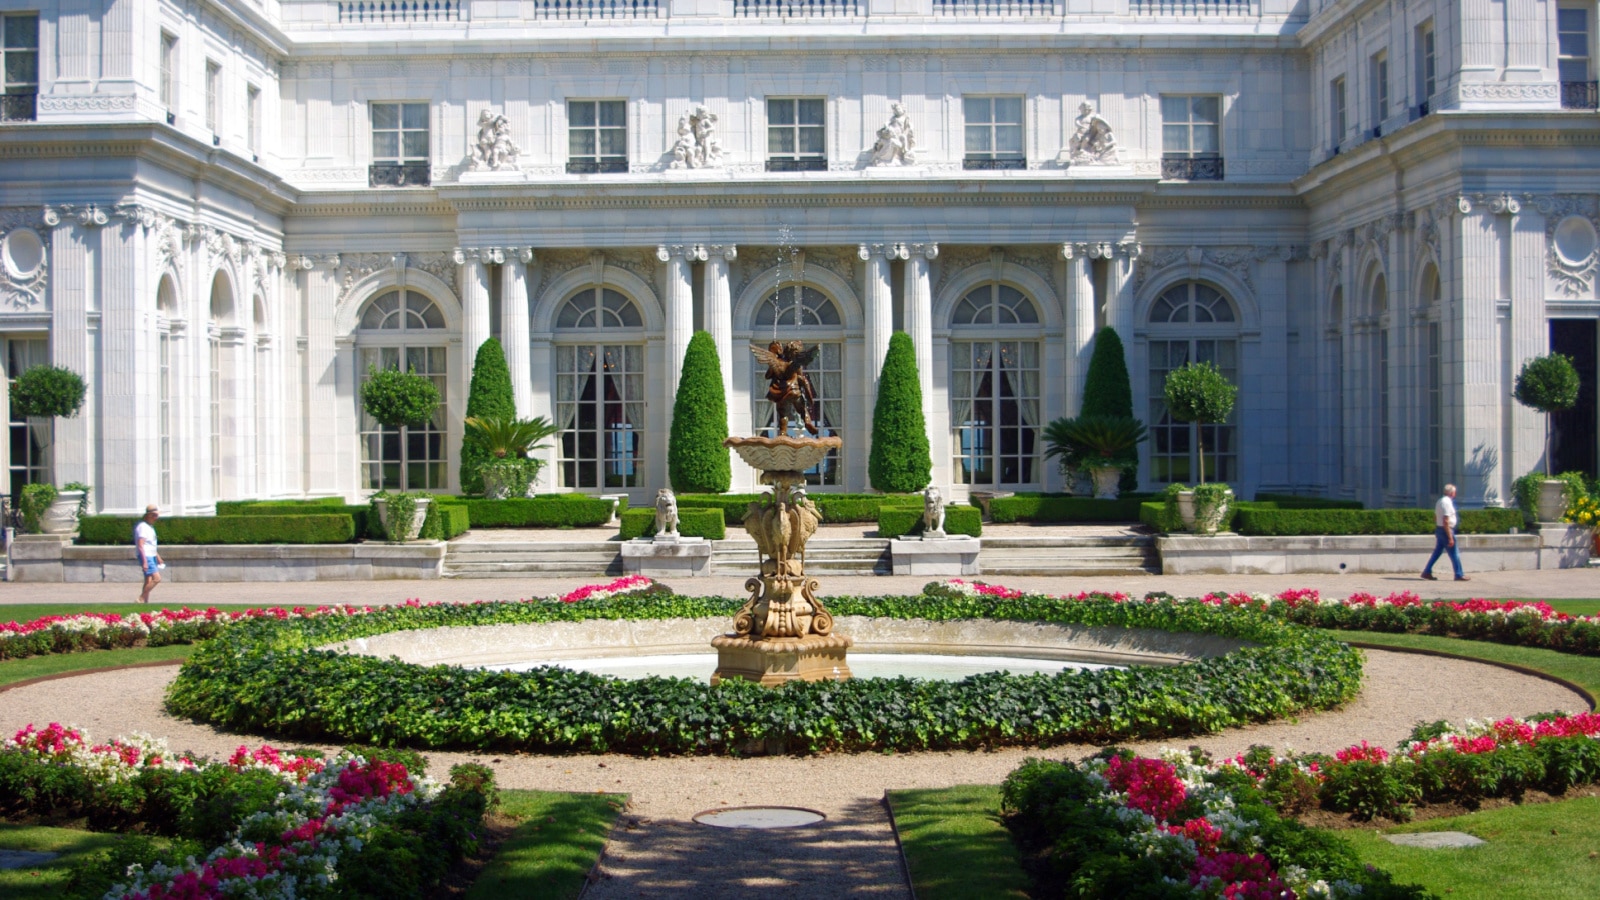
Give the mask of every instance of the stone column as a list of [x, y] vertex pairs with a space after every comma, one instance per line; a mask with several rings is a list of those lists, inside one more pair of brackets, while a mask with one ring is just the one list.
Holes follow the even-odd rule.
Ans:
[[922, 396], [924, 420], [931, 428], [933, 351], [932, 292], [929, 263], [938, 256], [938, 245], [934, 243], [915, 243], [903, 246], [902, 252], [907, 261], [904, 272], [903, 300], [904, 306], [904, 326], [912, 341]]
[[663, 435], [670, 435], [673, 409], [681, 376], [684, 355], [693, 332], [693, 295], [691, 279], [691, 263], [707, 259], [706, 249], [698, 245], [658, 245], [657, 259], [664, 264], [665, 308], [667, 322], [663, 378], [664, 398]]
[[306, 338], [304, 383], [307, 397], [303, 452], [305, 461], [305, 492], [312, 494], [330, 494], [340, 491], [340, 480], [337, 447], [340, 416], [353, 421], [358, 412], [354, 409], [341, 410], [338, 403], [339, 389], [334, 317], [339, 293], [338, 269], [340, 258], [334, 255], [301, 256], [293, 260], [302, 280], [301, 288], [306, 310]]
[[528, 266], [534, 261], [531, 248], [524, 248], [514, 253], [507, 251], [501, 275], [501, 327], [502, 341], [511, 379], [517, 413], [520, 418], [532, 417], [533, 388], [531, 379], [528, 286]]
[[[711, 245], [707, 249], [703, 289], [703, 321], [706, 329], [711, 335], [718, 355], [725, 392], [731, 392], [733, 365], [731, 292], [729, 280], [729, 263], [737, 257], [737, 245], [724, 245]], [[730, 432], [736, 434], [746, 433], [746, 431]]]
[[503, 257], [497, 248], [473, 249], [457, 248], [454, 253], [454, 258], [461, 271], [463, 315], [462, 332], [464, 365], [463, 370], [463, 397], [469, 387], [477, 350], [491, 335], [490, 308], [490, 287], [488, 277], [487, 264], [503, 261]]
[[[1110, 266], [1110, 282], [1107, 293], [1108, 308], [1106, 320], [1116, 331], [1126, 347], [1132, 346], [1135, 323], [1135, 270], [1142, 251], [1141, 245], [1135, 241], [1124, 241], [1116, 245]], [[1139, 401], [1135, 398], [1136, 408]]]
[[[1545, 304], [1546, 271], [1545, 250], [1546, 218], [1539, 206], [1551, 207], [1543, 197], [1527, 198], [1534, 201], [1522, 204], [1503, 195], [1501, 215], [1509, 217], [1509, 267], [1510, 335], [1509, 376], [1503, 389], [1509, 393], [1524, 361], [1548, 353], [1549, 327]], [[1512, 442], [1504, 452], [1508, 480], [1531, 471], [1543, 471], [1548, 462], [1545, 458], [1547, 416], [1513, 401], [1511, 405]]]
[[[51, 299], [51, 364], [78, 372], [91, 387], [96, 384], [90, 358], [89, 312], [95, 305], [96, 286], [88, 278], [94, 270], [93, 247], [98, 229], [109, 221], [105, 213], [95, 206], [45, 208], [44, 223], [50, 231]], [[51, 423], [52, 441], [50, 454], [51, 476], [57, 485], [74, 481], [90, 483], [94, 436], [89, 425], [96, 416], [95, 392], [90, 390], [77, 417], [56, 419]]]
[[153, 316], [140, 311], [155, 308], [154, 297], [147, 297], [142, 305], [138, 288], [155, 289], [147, 264], [148, 229], [157, 223], [149, 210], [118, 206], [116, 214], [122, 221], [101, 230], [99, 280], [101, 300], [100, 393], [100, 461], [92, 481], [91, 509], [142, 512], [143, 504], [159, 501], [156, 404], [158, 398]]
[[890, 281], [890, 262], [895, 259], [904, 259], [908, 255], [904, 246], [896, 244], [861, 244], [858, 248], [859, 258], [866, 262], [864, 289], [862, 293], [865, 316], [865, 385], [868, 410], [875, 403], [878, 383], [893, 327], [892, 291]]
[[1079, 415], [1082, 405], [1086, 374], [1093, 341], [1095, 324], [1094, 293], [1091, 260], [1091, 254], [1096, 258], [1102, 255], [1101, 244], [1065, 243], [1061, 247], [1061, 254], [1068, 264], [1068, 280], [1069, 286], [1066, 322], [1066, 342], [1064, 372], [1064, 414], [1070, 418]]
[[1505, 386], [1501, 381], [1502, 350], [1497, 320], [1497, 305], [1501, 284], [1501, 250], [1496, 216], [1476, 206], [1472, 198], [1458, 197], [1455, 239], [1460, 241], [1455, 295], [1461, 299], [1454, 310], [1460, 321], [1455, 357], [1460, 364], [1447, 372], [1445, 388], [1460, 424], [1462, 439], [1458, 455], [1447, 468], [1457, 473], [1458, 504], [1465, 508], [1481, 507], [1488, 501], [1505, 501], [1503, 472], [1511, 461], [1503, 457], [1501, 427], [1502, 403], [1496, 402]]
[[223, 369], [220, 379], [220, 429], [222, 456], [220, 463], [221, 479], [220, 492], [212, 500], [232, 500], [244, 498], [250, 489], [249, 480], [253, 454], [253, 424], [247, 414], [246, 368], [249, 364], [247, 330], [237, 325], [220, 327], [218, 335]]

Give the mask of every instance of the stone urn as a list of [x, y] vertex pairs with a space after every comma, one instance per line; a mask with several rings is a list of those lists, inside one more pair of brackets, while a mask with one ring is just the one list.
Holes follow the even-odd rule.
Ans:
[[60, 491], [52, 505], [40, 516], [40, 533], [51, 535], [72, 534], [78, 530], [78, 509], [85, 495], [83, 491]]
[[1097, 466], [1090, 469], [1094, 487], [1094, 499], [1117, 499], [1122, 472], [1121, 467], [1109, 466]]
[[1234, 494], [1229, 489], [1214, 509], [1209, 511], [1202, 521], [1197, 515], [1193, 491], [1179, 491], [1176, 498], [1179, 513], [1185, 528], [1193, 533], [1207, 535], [1215, 535], [1225, 517]]
[[401, 542], [413, 541], [417, 539], [425, 521], [431, 498], [418, 498], [410, 522], [404, 529], [403, 534], [396, 535], [389, 525], [388, 502], [384, 499], [378, 499], [373, 502], [374, 509], [382, 522], [390, 541]]
[[[511, 498], [520, 478], [520, 473], [515, 465], [491, 464], [482, 467], [480, 471], [485, 499], [500, 500]], [[524, 489], [523, 494], [528, 493]]]
[[1537, 505], [1537, 522], [1560, 522], [1566, 514], [1565, 483], [1558, 479], [1544, 479], [1540, 483]]

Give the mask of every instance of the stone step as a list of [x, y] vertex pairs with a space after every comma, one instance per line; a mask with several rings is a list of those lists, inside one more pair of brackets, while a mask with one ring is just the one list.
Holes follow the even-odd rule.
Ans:
[[534, 575], [579, 575], [584, 576], [621, 575], [620, 559], [589, 564], [579, 561], [548, 560], [544, 561], [504, 561], [500, 562], [446, 563], [442, 575], [447, 578], [470, 577], [512, 577]]
[[1065, 568], [1055, 567], [1038, 567], [1003, 565], [994, 566], [984, 564], [981, 571], [985, 577], [1000, 576], [1135, 576], [1156, 575], [1160, 574], [1158, 569], [1147, 567], [1094, 566]]
[[980, 541], [983, 549], [1038, 548], [1064, 548], [1124, 546], [1133, 547], [1154, 547], [1154, 537], [1147, 535], [1129, 535], [1127, 536], [1094, 536], [1028, 537], [981, 537]]

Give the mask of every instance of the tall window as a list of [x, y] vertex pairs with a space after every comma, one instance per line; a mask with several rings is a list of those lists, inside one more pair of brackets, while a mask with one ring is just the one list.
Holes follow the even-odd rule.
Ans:
[[1330, 102], [1332, 137], [1332, 145], [1336, 150], [1343, 141], [1348, 127], [1347, 112], [1347, 100], [1346, 79], [1342, 76], [1333, 80], [1330, 87]]
[[170, 124], [172, 115], [177, 106], [177, 37], [163, 30], [160, 35], [160, 101], [168, 113]]
[[211, 495], [213, 499], [222, 499], [223, 449], [223, 412], [222, 383], [223, 353], [220, 338], [214, 335], [209, 341], [209, 434]]
[[1163, 178], [1187, 180], [1220, 180], [1223, 176], [1220, 140], [1221, 98], [1213, 95], [1161, 95]]
[[557, 313], [556, 380], [556, 424], [561, 430], [557, 443], [559, 476], [562, 487], [612, 489], [642, 486], [641, 446], [645, 428], [646, 385], [642, 315], [632, 300], [616, 291], [597, 286], [581, 290], [567, 299]]
[[1148, 421], [1152, 422], [1150, 442], [1150, 480], [1160, 483], [1193, 483], [1199, 479], [1198, 438], [1203, 440], [1206, 481], [1230, 481], [1237, 478], [1237, 438], [1234, 420], [1202, 426], [1174, 420], [1166, 409], [1164, 390], [1167, 373], [1191, 361], [1214, 363], [1228, 380], [1238, 386], [1237, 315], [1230, 300], [1209, 285], [1191, 281], [1171, 287], [1153, 303], [1150, 316]]
[[1369, 76], [1371, 84], [1371, 96], [1372, 124], [1375, 135], [1381, 133], [1381, 125], [1389, 116], [1389, 67], [1387, 50], [1373, 55], [1369, 62]]
[[1427, 324], [1427, 393], [1428, 427], [1428, 490], [1433, 490], [1443, 483], [1442, 417], [1443, 413], [1442, 398], [1442, 367], [1440, 322], [1432, 321]]
[[[51, 481], [49, 454], [50, 420], [40, 418], [30, 419], [9, 411], [9, 487], [13, 508], [20, 499], [22, 488], [30, 483], [46, 483]], [[6, 375], [8, 385], [27, 369], [48, 363], [48, 342], [41, 338], [18, 338], [6, 340]]]
[[429, 169], [429, 108], [427, 103], [375, 103], [370, 104], [372, 143], [372, 162], [369, 172], [369, 186], [394, 186], [427, 185], [431, 180]]
[[205, 68], [205, 123], [208, 130], [215, 136], [219, 130], [221, 66], [215, 61], [207, 60]]
[[1343, 298], [1342, 287], [1334, 287], [1329, 310], [1328, 333], [1330, 340], [1330, 376], [1328, 381], [1333, 391], [1331, 406], [1333, 413], [1333, 424], [1331, 446], [1332, 458], [1330, 464], [1334, 479], [1339, 483], [1348, 483], [1349, 479], [1344, 470], [1345, 450], [1344, 445], [1345, 389], [1343, 381], [1344, 366], [1343, 361], [1344, 340], [1343, 335]]
[[1417, 84], [1419, 107], [1419, 114], [1426, 115], [1429, 111], [1431, 99], [1437, 88], [1436, 69], [1435, 30], [1431, 19], [1417, 27], [1415, 38], [1415, 54], [1417, 69]]
[[432, 300], [422, 294], [407, 290], [392, 290], [375, 297], [364, 310], [357, 328], [359, 378], [364, 382], [372, 369], [394, 369], [413, 372], [432, 379], [443, 401], [428, 422], [421, 426], [385, 427], [360, 410], [363, 488], [410, 491], [446, 489], [449, 485], [447, 431], [448, 374], [444, 316]]
[[1377, 355], [1378, 373], [1377, 377], [1379, 428], [1379, 459], [1380, 485], [1386, 491], [1390, 489], [1392, 484], [1391, 468], [1392, 458], [1392, 435], [1391, 422], [1389, 329], [1383, 328], [1377, 332], [1378, 351]]
[[159, 502], [164, 508], [172, 503], [172, 344], [170, 331], [164, 325], [159, 333], [157, 418], [159, 482]]
[[[843, 364], [843, 321], [835, 301], [808, 285], [787, 285], [771, 294], [757, 309], [753, 321], [752, 340], [765, 343], [770, 335], [779, 340], [802, 340], [808, 347], [817, 346], [818, 354], [814, 362], [806, 367], [817, 401], [813, 414], [821, 436], [843, 436], [844, 415]], [[768, 382], [763, 367], [751, 356], [752, 416], [758, 434], [773, 436], [779, 434], [774, 405], [767, 398]], [[820, 487], [843, 484], [841, 450], [833, 447], [824, 459], [805, 473], [808, 484]], [[787, 433], [799, 436], [801, 432], [792, 422]]]
[[991, 283], [972, 290], [957, 303], [950, 320], [955, 336], [950, 345], [950, 394], [955, 476], [959, 483], [979, 485], [1028, 485], [1041, 480], [1038, 460], [1040, 419], [1040, 344], [1023, 336], [1037, 331], [1041, 320], [1035, 303], [1011, 285]]
[[1019, 96], [970, 96], [962, 98], [965, 126], [965, 153], [963, 165], [964, 169], [1022, 169], [1026, 167], [1024, 147], [1023, 98]]
[[625, 100], [569, 100], [568, 105], [569, 137], [569, 157], [566, 172], [578, 174], [628, 172]]
[[1593, 37], [1591, 31], [1594, 3], [1578, 5], [1562, 5], [1557, 12], [1558, 40], [1558, 75], [1561, 85], [1563, 107], [1591, 109], [1596, 108], [1598, 100], [1591, 63]]
[[36, 100], [38, 91], [38, 17], [35, 13], [3, 16], [3, 37], [0, 41], [0, 67], [3, 71], [3, 99], [0, 103], [0, 121], [30, 121], [36, 119]]
[[247, 88], [247, 146], [252, 154], [259, 154], [261, 145], [261, 93], [259, 87], [250, 84]]
[[768, 142], [768, 158], [766, 166], [767, 171], [824, 171], [827, 167], [824, 118], [826, 102], [821, 98], [767, 98]]

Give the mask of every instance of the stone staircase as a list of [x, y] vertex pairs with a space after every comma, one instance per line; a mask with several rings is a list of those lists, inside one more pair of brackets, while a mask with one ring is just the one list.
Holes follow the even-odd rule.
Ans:
[[443, 576], [447, 578], [481, 578], [573, 575], [578, 576], [621, 575], [622, 569], [617, 542], [483, 541], [451, 541], [443, 566]]
[[984, 575], [1135, 575], [1160, 574], [1161, 566], [1152, 535], [1128, 535], [1124, 536], [1090, 536], [982, 537], [979, 564]]
[[[808, 574], [861, 575], [892, 575], [888, 540], [871, 538], [853, 539], [830, 539], [814, 538], [808, 542], [804, 568]], [[730, 538], [714, 543], [711, 565], [712, 575], [754, 575], [758, 573], [758, 554], [754, 540]]]

